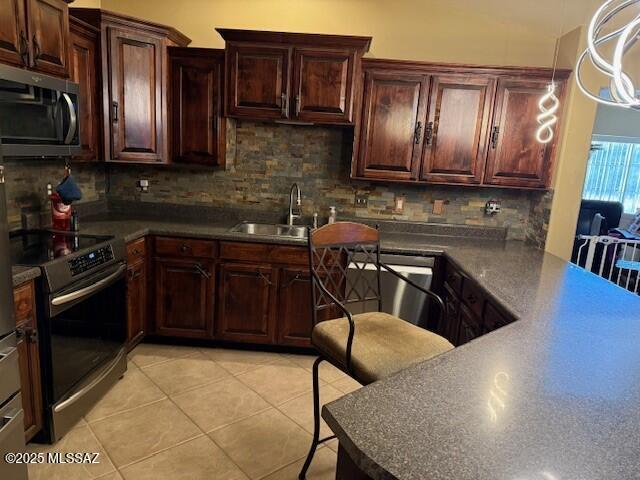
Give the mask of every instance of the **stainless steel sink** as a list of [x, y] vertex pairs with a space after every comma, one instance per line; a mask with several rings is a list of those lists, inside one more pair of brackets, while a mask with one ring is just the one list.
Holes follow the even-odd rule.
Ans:
[[237, 233], [242, 233], [256, 235], [301, 238], [307, 238], [307, 228], [304, 226], [293, 226], [278, 224], [268, 224], [245, 222], [243, 222], [231, 228], [230, 232]]

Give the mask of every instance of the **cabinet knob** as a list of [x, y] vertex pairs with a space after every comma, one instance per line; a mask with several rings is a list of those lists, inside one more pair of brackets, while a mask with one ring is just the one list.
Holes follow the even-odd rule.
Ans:
[[189, 245], [183, 244], [180, 248], [180, 252], [185, 253], [186, 253], [192, 249], [188, 246]]

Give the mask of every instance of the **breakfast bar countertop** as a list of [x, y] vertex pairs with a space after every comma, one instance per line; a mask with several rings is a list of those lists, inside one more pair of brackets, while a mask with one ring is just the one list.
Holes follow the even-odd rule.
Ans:
[[[445, 255], [448, 260], [483, 287], [487, 294], [519, 320], [440, 356], [361, 389], [323, 407], [323, 416], [350, 457], [365, 472], [375, 479], [471, 479], [584, 480], [637, 478], [640, 472], [637, 456], [640, 446], [640, 320], [640, 298], [554, 256], [518, 241], [501, 241], [381, 231], [382, 250], [425, 255]], [[83, 233], [118, 235], [129, 241], [147, 234], [187, 236], [226, 240], [282, 243], [304, 245], [304, 240], [267, 237], [228, 232], [233, 223], [223, 221], [204, 224], [193, 222], [137, 218], [132, 216], [91, 219], [83, 223]]]

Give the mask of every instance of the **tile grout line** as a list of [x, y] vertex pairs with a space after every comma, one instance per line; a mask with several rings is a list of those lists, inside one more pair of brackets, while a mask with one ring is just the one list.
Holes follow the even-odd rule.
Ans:
[[[105, 454], [113, 466], [116, 472], [121, 476], [122, 476], [120, 472], [118, 467], [109, 453], [105, 445], [102, 444], [102, 443], [93, 430], [90, 425], [88, 421], [87, 423], [87, 427], [89, 431]], [[105, 476], [109, 474], [108, 473], [104, 475], [101, 476]], [[97, 477], [98, 479], [101, 477]]]

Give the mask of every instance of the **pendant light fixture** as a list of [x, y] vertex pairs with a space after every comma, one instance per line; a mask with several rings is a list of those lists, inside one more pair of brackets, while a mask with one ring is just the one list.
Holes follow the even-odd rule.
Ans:
[[[538, 103], [540, 113], [536, 118], [539, 125], [535, 135], [536, 139], [539, 143], [546, 144], [552, 141], [555, 134], [554, 127], [558, 120], [557, 113], [560, 107], [560, 102], [555, 93], [556, 91], [555, 77], [559, 50], [560, 38], [563, 32], [564, 26], [564, 21], [561, 25], [559, 34], [555, 44], [552, 75], [551, 81], [547, 87], [547, 92], [543, 94]], [[565, 5], [563, 0], [561, 12], [561, 17], [564, 20], [564, 9]]]
[[[590, 98], [602, 104], [627, 108], [640, 109], [640, 98], [632, 79], [624, 70], [623, 62], [625, 53], [635, 44], [638, 39], [640, 31], [640, 0], [607, 0], [595, 13], [589, 24], [587, 35], [588, 48], [581, 54], [576, 69], [576, 82], [583, 93]], [[587, 88], [582, 77], [582, 70], [587, 59], [594, 68], [609, 78], [610, 92], [610, 98], [603, 96], [600, 92], [594, 93]], [[630, 19], [623, 25], [607, 33], [602, 32], [615, 21], [620, 19], [622, 12], [627, 14], [631, 11]], [[607, 60], [598, 48], [610, 42], [613, 46], [612, 58]], [[638, 7], [633, 10], [628, 10], [633, 6]]]

